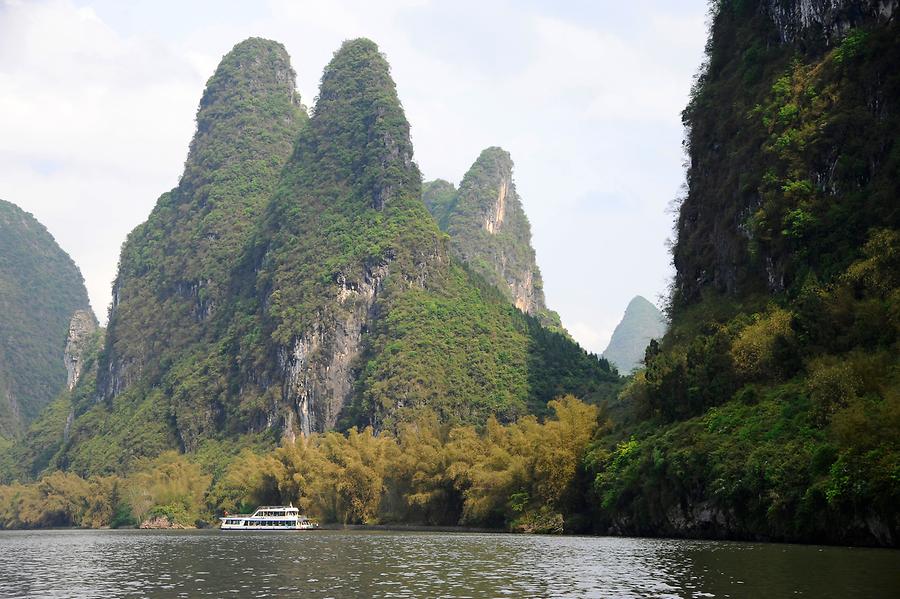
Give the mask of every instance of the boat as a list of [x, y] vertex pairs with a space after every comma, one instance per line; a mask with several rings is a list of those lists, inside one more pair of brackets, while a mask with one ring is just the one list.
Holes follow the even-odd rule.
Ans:
[[230, 515], [226, 512], [224, 516], [219, 518], [221, 522], [220, 529], [225, 530], [279, 531], [300, 530], [306, 530], [318, 528], [318, 523], [300, 514], [298, 509], [291, 504], [287, 506], [261, 506], [252, 514], [246, 514]]

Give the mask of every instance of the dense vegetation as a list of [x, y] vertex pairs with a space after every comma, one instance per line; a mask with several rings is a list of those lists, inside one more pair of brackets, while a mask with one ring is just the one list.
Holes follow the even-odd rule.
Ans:
[[616, 403], [625, 415], [614, 432], [596, 444], [589, 458], [605, 527], [624, 532], [892, 544], [900, 539], [900, 255], [897, 202], [900, 193], [900, 89], [898, 24], [865, 20], [827, 45], [820, 37], [801, 36], [793, 43], [783, 43], [770, 15], [752, 2], [722, 2], [715, 7], [707, 64], [684, 116], [689, 133], [688, 193], [680, 209], [674, 255], [677, 272], [671, 306], [672, 328], [662, 342], [648, 347], [645, 370], [639, 372]]
[[59, 246], [43, 225], [32, 216], [11, 203], [0, 200], [0, 437], [11, 438], [20, 434], [45, 406], [49, 404], [66, 385], [66, 372], [63, 356], [70, 319], [77, 309], [90, 310], [88, 298], [80, 271], [71, 259]]
[[645, 350], [652, 339], [660, 340], [667, 330], [667, 323], [662, 313], [657, 307], [641, 296], [636, 296], [629, 302], [622, 319], [614, 330], [609, 343], [602, 355], [622, 373], [629, 373], [642, 365], [645, 355]]
[[422, 199], [440, 228], [450, 236], [452, 254], [477, 274], [496, 287], [519, 309], [540, 319], [545, 326], [557, 331], [564, 332], [557, 314], [546, 308], [542, 279], [531, 242], [531, 228], [512, 178], [513, 163], [508, 152], [498, 147], [484, 149], [463, 179], [458, 190], [449, 182], [437, 180], [426, 183], [423, 187]]
[[385, 58], [369, 40], [346, 41], [325, 70], [313, 115], [307, 119], [299, 109], [287, 56], [279, 44], [251, 38], [228, 54], [210, 81], [198, 112], [198, 128], [179, 188], [163, 196], [147, 222], [131, 233], [123, 251], [105, 343], [76, 387], [46, 412], [0, 471], [0, 480], [26, 480], [58, 469], [83, 476], [124, 475], [171, 449], [199, 456], [213, 446], [226, 453], [249, 447], [259, 451], [304, 434], [371, 426], [376, 433], [394, 432], [426, 411], [448, 424], [483, 426], [491, 414], [506, 424], [530, 414], [547, 415], [549, 400], [569, 393], [595, 403], [614, 396], [621, 380], [609, 364], [514, 308], [502, 291], [450, 256], [446, 239], [421, 202], [421, 176], [413, 160], [408, 126]]
[[[0, 451], [4, 480], [37, 478], [0, 487], [0, 526], [125, 525], [156, 517], [186, 525], [207, 522], [218, 512], [292, 500], [323, 521], [484, 525], [536, 532], [583, 531], [896, 545], [900, 536], [900, 237], [895, 199], [900, 195], [899, 23], [882, 22], [861, 11], [828, 11], [817, 36], [780, 22], [795, 3], [714, 3], [708, 59], [684, 116], [688, 132], [688, 192], [679, 209], [670, 331], [645, 349], [644, 365], [621, 392], [615, 370], [509, 302], [509, 287], [490, 262], [453, 250], [455, 217], [498, 239], [503, 235], [500, 200], [502, 154], [490, 150], [456, 190], [446, 182], [421, 187], [404, 116], [384, 58], [369, 40], [347, 41], [326, 69], [315, 113], [298, 133], [294, 153], [243, 237], [221, 301], [203, 320], [202, 333], [181, 350], [159, 354], [158, 377], [135, 377], [126, 390], [96, 403], [98, 377], [87, 375], [33, 424], [25, 442]], [[110, 342], [94, 363], [106, 372]]]
[[406, 522], [506, 527], [527, 532], [558, 532], [585, 528], [585, 478], [582, 463], [587, 446], [602, 422], [596, 407], [566, 396], [549, 404], [553, 415], [542, 423], [531, 415], [505, 427], [491, 417], [484, 429], [444, 424], [434, 413], [424, 412], [399, 427], [395, 435], [353, 428], [345, 435], [334, 432], [315, 434], [264, 452], [247, 448], [225, 454], [214, 444], [189, 456], [172, 451], [142, 462], [127, 476], [81, 476], [61, 471], [50, 473], [33, 483], [0, 486], [0, 528], [31, 528], [53, 526], [128, 526], [159, 517], [182, 526], [206, 525], [225, 511], [246, 511], [262, 504], [294, 504], [325, 522], [350, 523], [375, 523]]
[[273, 190], [299, 130], [307, 118], [295, 88], [295, 76], [282, 44], [253, 37], [238, 44], [225, 56], [207, 84], [197, 112], [197, 128], [179, 185], [161, 196], [147, 221], [133, 230], [124, 244], [115, 281], [106, 344], [98, 381], [101, 394], [109, 400], [135, 383], [158, 384], [166, 369], [213, 329], [213, 314], [228, 300], [231, 265], [241, 257], [256, 218], [261, 214]]

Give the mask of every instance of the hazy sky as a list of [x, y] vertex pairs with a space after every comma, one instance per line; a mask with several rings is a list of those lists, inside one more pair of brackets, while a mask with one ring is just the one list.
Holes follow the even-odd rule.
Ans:
[[530, 219], [549, 306], [560, 313], [563, 323], [588, 350], [602, 352], [629, 299], [638, 293], [655, 302], [672, 274], [666, 243], [674, 217], [666, 209], [684, 181], [681, 114], [705, 44], [705, 0], [653, 1], [353, 0], [288, 2], [64, 0], [56, 1], [0, 0], [0, 196], [34, 214], [81, 267], [95, 312], [105, 322], [120, 247], [128, 232], [147, 217], [159, 195], [177, 185], [194, 127], [194, 115], [204, 86], [222, 55], [247, 36], [261, 36], [281, 41], [290, 53], [303, 103], [312, 105], [323, 68], [344, 39], [363, 36], [373, 39], [387, 56], [410, 124], [417, 160], [426, 179], [444, 178], [457, 183], [483, 148], [496, 144], [509, 150], [516, 164], [514, 178]]

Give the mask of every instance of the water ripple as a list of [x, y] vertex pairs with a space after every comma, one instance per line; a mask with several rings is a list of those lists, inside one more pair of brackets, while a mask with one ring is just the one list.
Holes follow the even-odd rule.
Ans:
[[900, 552], [890, 550], [598, 537], [551, 537], [484, 534], [319, 531], [282, 534], [246, 532], [188, 531], [42, 531], [38, 532], [0, 532], [0, 597], [93, 599], [115, 597], [354, 597], [515, 597], [647, 597], [670, 598], [785, 596], [832, 597], [900, 597]]

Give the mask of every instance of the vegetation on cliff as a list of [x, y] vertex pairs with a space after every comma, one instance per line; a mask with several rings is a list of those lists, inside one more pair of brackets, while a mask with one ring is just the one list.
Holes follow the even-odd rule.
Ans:
[[47, 230], [32, 216], [11, 203], [0, 200], [0, 437], [12, 438], [21, 434], [30, 422], [65, 388], [67, 375], [63, 359], [70, 319], [76, 310], [90, 310], [88, 297], [80, 271], [71, 259], [59, 246]]
[[100, 358], [98, 387], [107, 401], [136, 383], [157, 385], [168, 367], [213, 329], [213, 314], [229, 300], [230, 270], [243, 253], [254, 223], [266, 205], [291, 150], [294, 139], [307, 118], [295, 88], [295, 76], [282, 44], [252, 37], [238, 44], [224, 57], [205, 88], [197, 113], [197, 127], [179, 186], [161, 196], [147, 221], [133, 230], [124, 244], [115, 281], [105, 351]]
[[[707, 64], [684, 116], [689, 135], [688, 193], [680, 208], [674, 256], [677, 271], [671, 306], [672, 328], [663, 340], [647, 349], [645, 370], [638, 372], [617, 403], [629, 407], [631, 416], [592, 450], [590, 459], [602, 527], [629, 533], [679, 534], [855, 543], [896, 544], [900, 538], [900, 333], [900, 239], [897, 204], [900, 193], [900, 104], [898, 23], [864, 19], [828, 43], [802, 36], [787, 44], [768, 7], [744, 2], [720, 2], [715, 8]], [[848, 29], [825, 22], [824, 31]], [[860, 16], [836, 11], [829, 18]]]
[[442, 422], [433, 414], [423, 414], [399, 427], [395, 435], [352, 428], [346, 435], [335, 432], [315, 434], [264, 452], [250, 448], [224, 453], [214, 446], [190, 455], [170, 451], [140, 463], [129, 476], [81, 476], [61, 471], [50, 473], [33, 483], [0, 486], [0, 528], [34, 528], [54, 526], [128, 526], [161, 516], [181, 526], [205, 525], [225, 511], [248, 511], [259, 505], [292, 503], [323, 522], [354, 523], [416, 522], [426, 524], [496, 526], [531, 532], [561, 532], [568, 526], [584, 526], [584, 521], [567, 517], [583, 509], [586, 480], [581, 462], [589, 442], [599, 428], [598, 408], [566, 396], [549, 404], [553, 414], [542, 423], [531, 415], [505, 427], [492, 417], [482, 432], [471, 426], [452, 426]]
[[531, 242], [531, 228], [513, 181], [513, 162], [508, 152], [498, 147], [484, 149], [463, 179], [458, 190], [450, 183], [440, 180], [428, 182], [423, 187], [423, 201], [442, 230], [450, 235], [452, 255], [501, 291], [505, 297], [519, 309], [538, 318], [547, 327], [562, 332], [562, 328], [558, 315], [547, 309], [543, 289], [543, 282]]

